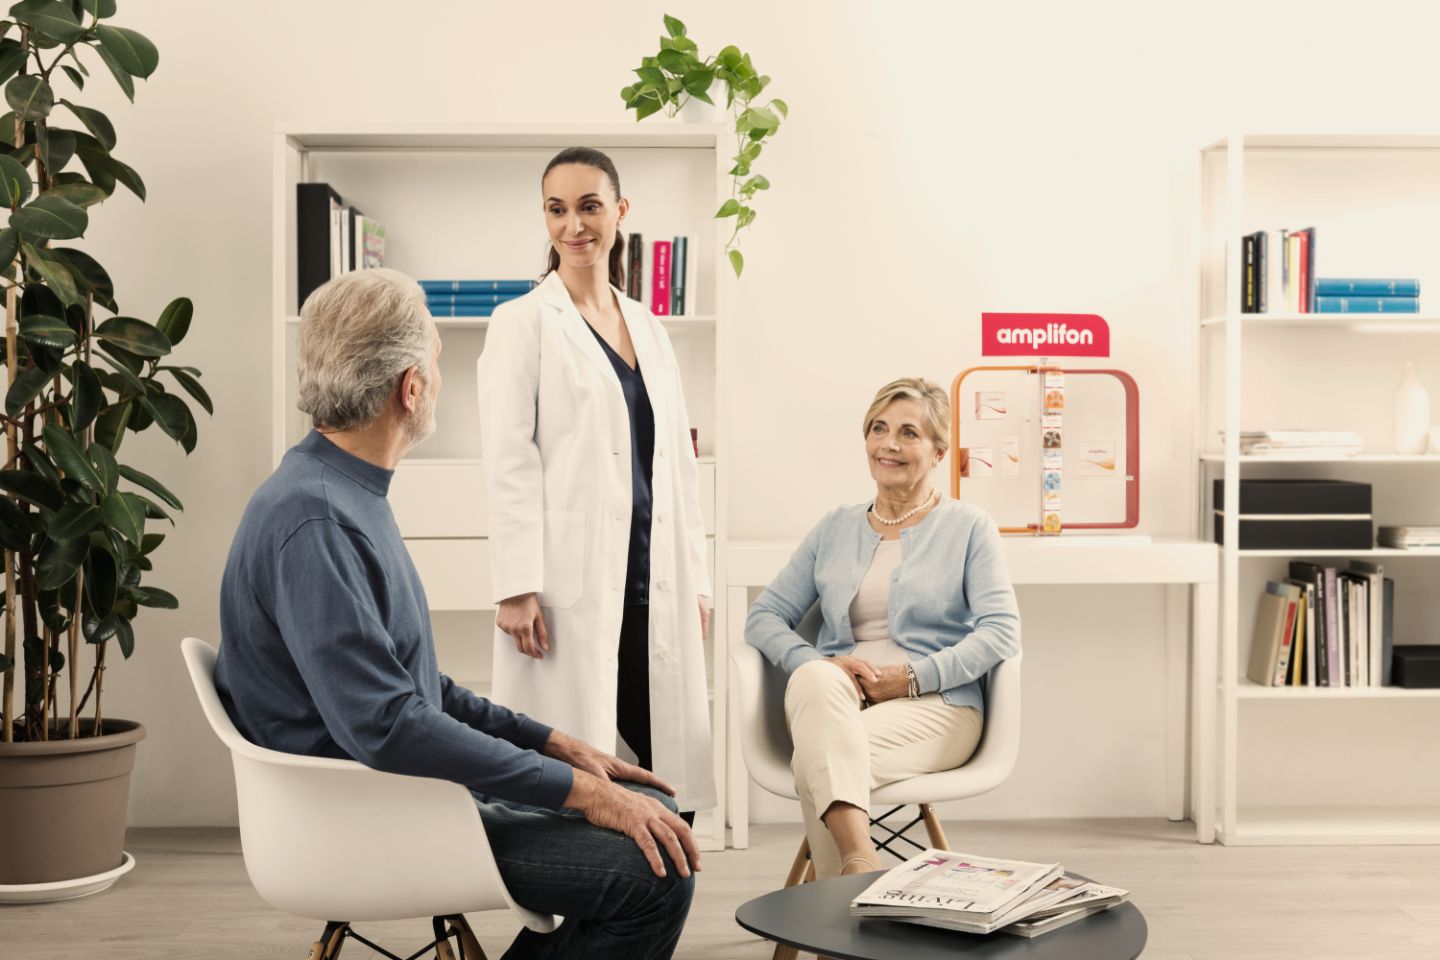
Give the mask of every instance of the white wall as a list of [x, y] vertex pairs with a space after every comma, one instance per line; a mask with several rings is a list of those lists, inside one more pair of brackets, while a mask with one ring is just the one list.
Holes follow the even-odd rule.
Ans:
[[[662, 8], [684, 19], [703, 47], [742, 44], [792, 107], [792, 117], [761, 161], [775, 188], [761, 199], [733, 318], [746, 354], [733, 405], [732, 537], [798, 537], [830, 505], [867, 496], [857, 421], [877, 384], [913, 372], [945, 382], [976, 357], [981, 310], [1097, 311], [1112, 323], [1115, 363], [1138, 377], [1144, 403], [1144, 529], [1157, 534], [1189, 531], [1193, 253], [1190, 244], [1198, 146], [1235, 129], [1413, 129], [1434, 111], [1433, 48], [1440, 12], [1423, 3], [1145, 3], [673, 3], [253, 2], [243, 5], [153, 0], [122, 5], [121, 20], [157, 42], [162, 64], [131, 107], [98, 76], [82, 101], [107, 109], [121, 134], [117, 154], [144, 174], [152, 195], [145, 206], [121, 196], [95, 212], [89, 247], [111, 269], [124, 310], [152, 319], [174, 294], [195, 298], [196, 325], [180, 356], [202, 369], [218, 409], [192, 458], [151, 437], [139, 462], [169, 482], [190, 508], [157, 560], [157, 579], [183, 599], [180, 612], [144, 615], [136, 659], [110, 670], [109, 712], [142, 718], [151, 730], [138, 767], [131, 821], [143, 825], [233, 823], [234, 799], [226, 760], [202, 723], [183, 675], [176, 641], [187, 634], [218, 638], [217, 587], [230, 535], [249, 493], [268, 471], [271, 133], [276, 121], [625, 121], [617, 91], [660, 30]], [[1014, 781], [974, 810], [992, 816], [1159, 814], [1160, 596], [1155, 590], [1023, 591], [1027, 643], [1027, 748]]]

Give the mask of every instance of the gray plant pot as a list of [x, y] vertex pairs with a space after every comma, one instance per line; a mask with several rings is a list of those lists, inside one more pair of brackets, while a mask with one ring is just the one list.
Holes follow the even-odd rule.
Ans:
[[145, 737], [145, 728], [137, 722], [106, 719], [103, 736], [20, 743], [0, 743], [0, 829], [5, 836], [0, 848], [0, 886], [57, 882], [92, 876], [116, 869], [122, 864], [130, 778], [138, 742]]

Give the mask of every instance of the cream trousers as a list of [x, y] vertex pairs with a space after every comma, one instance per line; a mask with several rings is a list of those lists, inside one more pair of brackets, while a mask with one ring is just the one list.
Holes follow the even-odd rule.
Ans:
[[817, 877], [823, 879], [841, 874], [840, 852], [820, 818], [837, 801], [869, 811], [870, 790], [898, 780], [959, 767], [973, 755], [980, 737], [983, 721], [978, 709], [947, 705], [937, 692], [916, 699], [898, 698], [861, 709], [862, 702], [849, 675], [826, 660], [803, 663], [789, 678], [785, 695], [786, 718], [794, 745], [792, 766]]

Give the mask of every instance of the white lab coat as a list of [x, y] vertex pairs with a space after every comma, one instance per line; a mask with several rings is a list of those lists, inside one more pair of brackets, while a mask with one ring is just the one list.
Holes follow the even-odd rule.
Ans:
[[[574, 305], [560, 276], [552, 272], [534, 291], [495, 309], [477, 369], [482, 449], [490, 513], [491, 599], [495, 602], [532, 591], [538, 593], [551, 648], [542, 661], [519, 654], [511, 637], [496, 628], [494, 642], [493, 699], [611, 753], [616, 749], [617, 660], [632, 513], [630, 429], [626, 401], [612, 363]], [[649, 686], [654, 771], [676, 788], [680, 810], [707, 809], [716, 803], [705, 670], [697, 596], [711, 596], [697, 469], [675, 355], [663, 326], [643, 305], [615, 290], [654, 412], [649, 630]]]

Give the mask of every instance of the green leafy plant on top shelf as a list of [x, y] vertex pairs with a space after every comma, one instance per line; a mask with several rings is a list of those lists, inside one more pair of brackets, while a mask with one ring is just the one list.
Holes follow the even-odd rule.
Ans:
[[[147, 532], [148, 521], [169, 521], [166, 509], [181, 510], [181, 503], [160, 481], [117, 459], [125, 434], [156, 426], [190, 453], [196, 445], [197, 425], [185, 394], [210, 413], [213, 407], [195, 368], [171, 365], [169, 357], [191, 325], [192, 305], [185, 297], [172, 301], [154, 323], [121, 314], [110, 276], [98, 261], [81, 250], [57, 244], [85, 236], [92, 212], [121, 186], [143, 201], [147, 190], [139, 173], [114, 156], [117, 132], [105, 114], [69, 99], [83, 91], [93, 66], [108, 74], [132, 102], [137, 78], [148, 78], [158, 66], [157, 48], [142, 34], [103, 22], [116, 14], [115, 0], [23, 0], [0, 23], [0, 80], [10, 112], [0, 118], [0, 199], [10, 210], [8, 224], [0, 233], [0, 291], [6, 316], [4, 354], [9, 386], [4, 401], [5, 462], [0, 472], [0, 543], [4, 558], [3, 740], [34, 740], [104, 734], [102, 708], [106, 651], [112, 640], [126, 658], [136, 644], [131, 622], [141, 607], [175, 608], [179, 602], [169, 592], [142, 582], [164, 534]], [[81, 694], [80, 644], [94, 645], [95, 655]], [[23, 678], [23, 709], [15, 713], [16, 675]], [[61, 680], [68, 672], [69, 704], [60, 705]], [[93, 721], [78, 720], [93, 693]]]
[[783, 118], [788, 117], [788, 105], [781, 99], [771, 99], [763, 105], [756, 102], [772, 79], [755, 71], [750, 56], [731, 44], [712, 57], [701, 58], [696, 43], [687, 34], [684, 22], [665, 14], [664, 22], [667, 35], [660, 37], [658, 54], [644, 57], [635, 72], [639, 80], [619, 91], [627, 108], [635, 111], [637, 122], [664, 109], [672, 117], [694, 99], [711, 105], [716, 82], [725, 85], [726, 107], [734, 115], [737, 150], [731, 170], [732, 194], [716, 213], [716, 219], [735, 218], [734, 228], [725, 248], [736, 277], [741, 275], [745, 261], [738, 247], [740, 232], [752, 226], [757, 213], [752, 205], [756, 193], [771, 188], [768, 178], [752, 172], [752, 166], [761, 154], [767, 140], [777, 132]]

